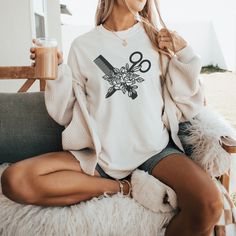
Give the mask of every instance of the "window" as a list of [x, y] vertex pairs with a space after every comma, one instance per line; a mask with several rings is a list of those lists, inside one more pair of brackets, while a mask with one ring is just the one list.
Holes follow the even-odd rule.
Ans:
[[46, 15], [45, 4], [45, 0], [34, 0], [33, 3], [34, 15], [35, 29], [35, 33], [37, 38], [40, 37], [45, 37], [46, 35]]
[[44, 16], [38, 15], [40, 14], [35, 13], [35, 24], [36, 36], [37, 38], [41, 37], [45, 37], [45, 21]]

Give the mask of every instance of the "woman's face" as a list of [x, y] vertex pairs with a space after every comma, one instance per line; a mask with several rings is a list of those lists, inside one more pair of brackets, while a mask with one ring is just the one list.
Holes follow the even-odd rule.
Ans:
[[147, 2], [147, 0], [121, 0], [125, 3], [124, 4], [126, 3], [129, 7], [130, 8], [135, 12], [139, 12], [142, 11]]

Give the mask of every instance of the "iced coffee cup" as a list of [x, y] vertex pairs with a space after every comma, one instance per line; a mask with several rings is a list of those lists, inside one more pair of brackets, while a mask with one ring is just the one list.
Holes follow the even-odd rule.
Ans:
[[35, 73], [37, 78], [44, 79], [48, 79], [52, 80], [57, 78], [58, 68], [57, 46], [57, 42], [55, 39], [51, 38], [37, 38], [35, 44], [35, 54], [36, 58], [35, 63], [36, 63], [35, 68]]

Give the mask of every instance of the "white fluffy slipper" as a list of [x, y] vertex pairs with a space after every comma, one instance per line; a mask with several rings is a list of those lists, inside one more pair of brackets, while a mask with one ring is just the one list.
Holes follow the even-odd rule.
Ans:
[[132, 194], [133, 198], [140, 204], [146, 208], [153, 211], [154, 212], [160, 212], [164, 213], [166, 212], [170, 212], [176, 209], [177, 207], [177, 196], [174, 190], [147, 172], [139, 169], [135, 169], [132, 174], [131, 176]]

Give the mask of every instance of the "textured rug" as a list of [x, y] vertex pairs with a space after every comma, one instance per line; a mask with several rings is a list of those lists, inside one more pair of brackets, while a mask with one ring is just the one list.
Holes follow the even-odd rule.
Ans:
[[[111, 197], [97, 198], [95, 197], [90, 200], [69, 206], [57, 207], [47, 207], [31, 205], [25, 205], [14, 202], [4, 196], [0, 187], [0, 236], [67, 236], [139, 236], [164, 236], [165, 228], [169, 221], [174, 216], [175, 212], [165, 213], [156, 213], [143, 207], [133, 199], [124, 196], [119, 193], [116, 194]], [[5, 168], [6, 168], [8, 164], [0, 165], [0, 176]]]

